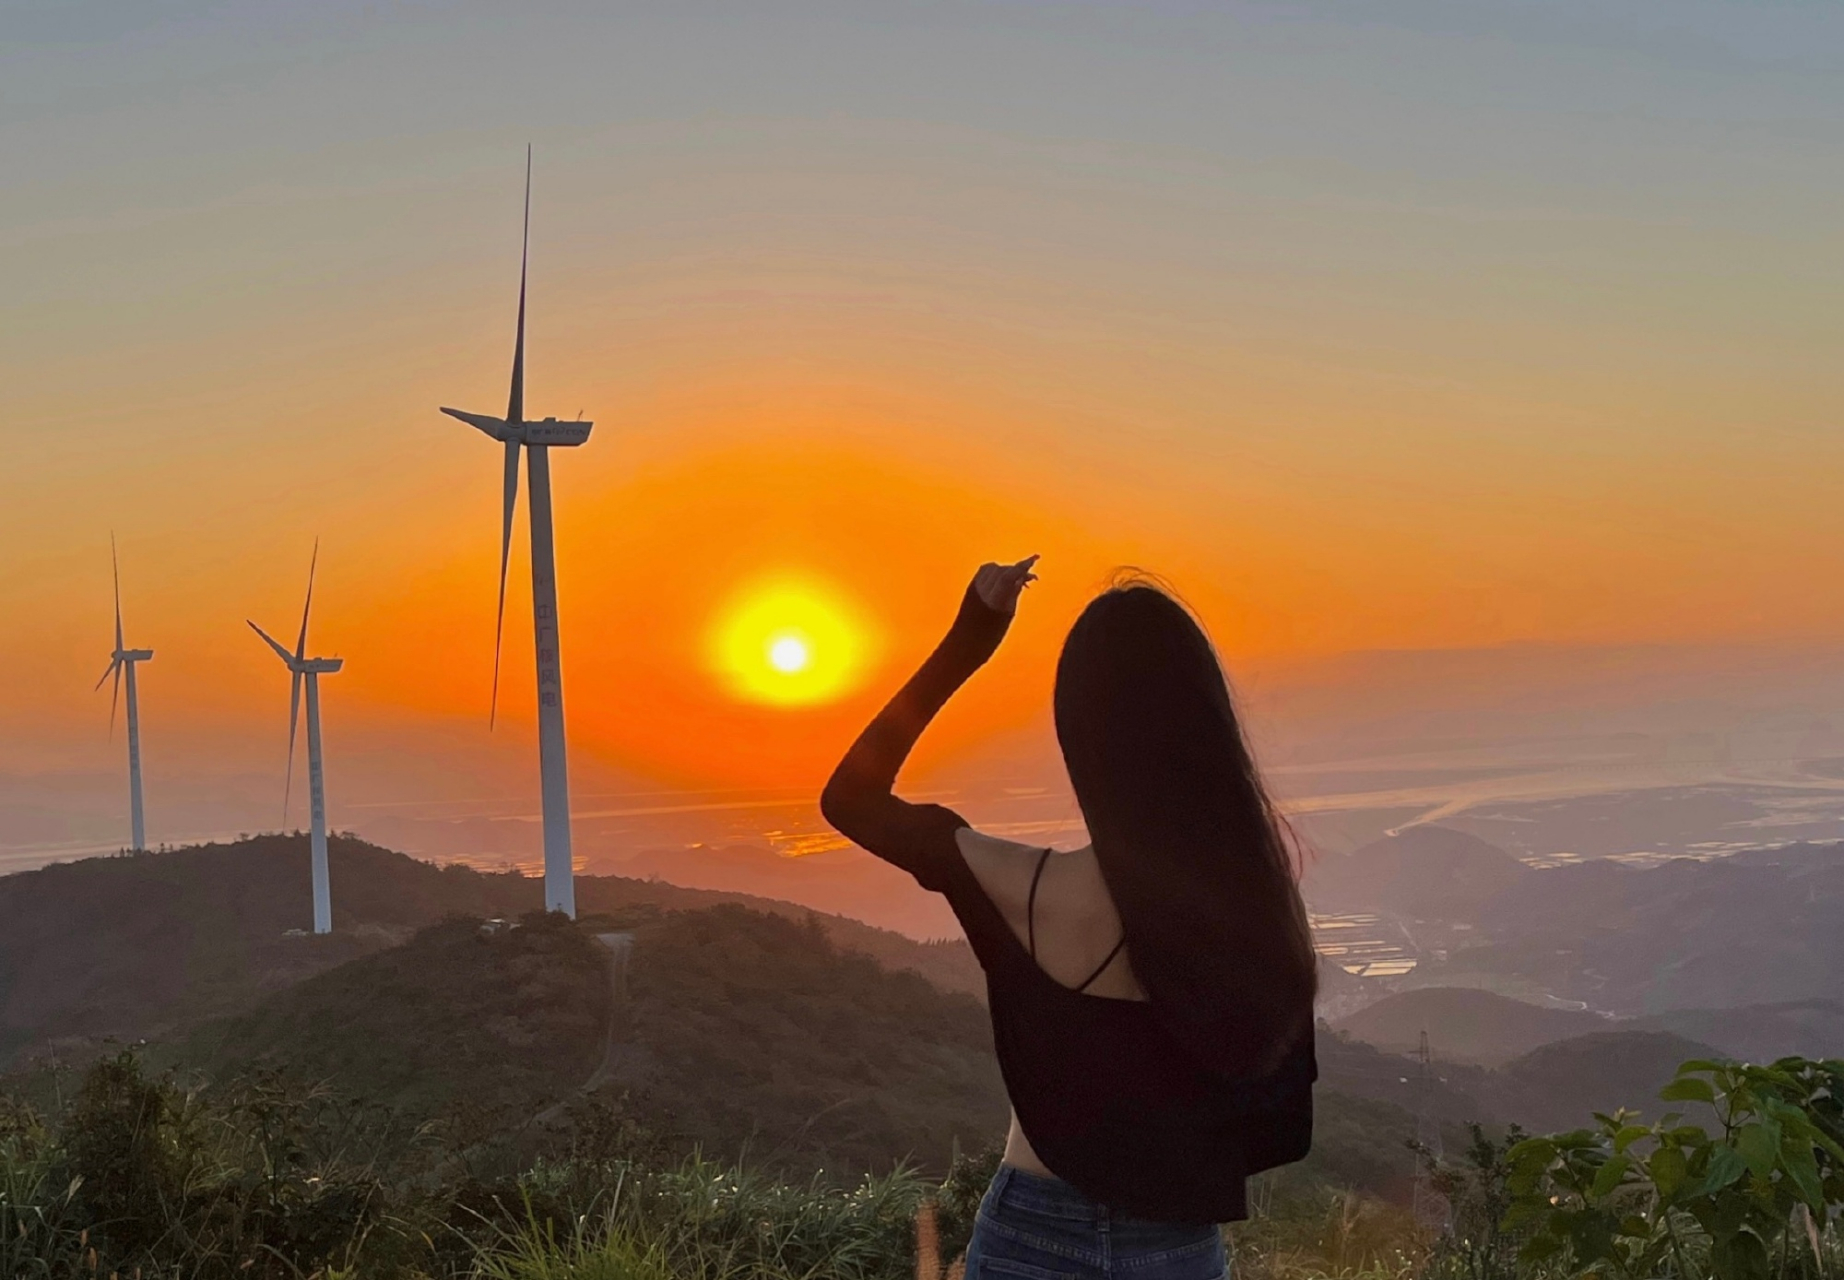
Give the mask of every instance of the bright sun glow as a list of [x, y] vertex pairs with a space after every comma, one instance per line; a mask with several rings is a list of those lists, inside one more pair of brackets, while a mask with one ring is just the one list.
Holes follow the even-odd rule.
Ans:
[[786, 674], [792, 674], [804, 670], [810, 659], [810, 649], [804, 638], [796, 635], [784, 635], [773, 640], [769, 645], [768, 654], [769, 663], [777, 671]]
[[813, 704], [833, 700], [856, 689], [872, 665], [874, 635], [849, 602], [830, 585], [809, 578], [779, 577], [750, 583], [735, 594], [716, 618], [709, 638], [712, 666], [733, 694], [748, 701], [781, 705]]

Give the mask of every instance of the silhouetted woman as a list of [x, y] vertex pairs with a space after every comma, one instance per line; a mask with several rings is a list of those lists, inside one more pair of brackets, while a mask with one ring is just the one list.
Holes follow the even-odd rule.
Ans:
[[999, 647], [1037, 557], [979, 569], [944, 641], [854, 743], [826, 786], [820, 808], [837, 830], [947, 897], [986, 973], [996, 1050], [1014, 1112], [1001, 1167], [984, 1200], [968, 1254], [968, 1280], [997, 1276], [1211, 1280], [1227, 1273], [1218, 1223], [1244, 1218], [1246, 1176], [1303, 1157], [1310, 1143], [1315, 963], [1292, 856], [1246, 748], [1214, 648], [1188, 610], [1151, 583], [1133, 580], [1099, 594], [1070, 629], [1058, 664], [1054, 697], [1056, 731], [1091, 844], [1060, 853], [978, 833], [947, 807], [907, 803], [891, 793], [898, 772], [920, 733], [949, 698]]

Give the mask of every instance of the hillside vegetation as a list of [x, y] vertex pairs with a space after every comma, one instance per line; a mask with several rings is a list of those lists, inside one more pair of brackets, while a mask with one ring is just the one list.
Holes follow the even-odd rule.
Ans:
[[[865, 1171], [907, 1160], [943, 1172], [956, 1145], [977, 1150], [1002, 1133], [1007, 1112], [984, 1009], [977, 1001], [835, 946], [821, 927], [731, 905], [664, 914], [640, 907], [623, 919], [533, 915], [517, 928], [484, 932], [476, 921], [454, 919], [425, 929], [404, 945], [356, 959], [266, 999], [256, 1010], [205, 1024], [155, 1052], [158, 1059], [220, 1081], [265, 1068], [388, 1109], [409, 1125], [438, 1119], [492, 1145], [529, 1153], [550, 1136], [537, 1129], [568, 1130], [591, 1103], [639, 1125], [667, 1145], [781, 1168]], [[624, 974], [597, 934], [618, 924], [633, 940]]]
[[226, 1080], [258, 1070], [272, 1070], [387, 1109], [414, 1125], [463, 1108], [500, 1117], [495, 1127], [513, 1126], [571, 1095], [593, 1072], [602, 1054], [611, 1012], [609, 953], [588, 933], [556, 917], [534, 916], [526, 927], [484, 935], [477, 921], [457, 918], [429, 927], [403, 945], [360, 957], [267, 998], [256, 1010], [205, 1023], [171, 1043], [152, 1046], [157, 1061], [191, 1069], [209, 1080]]
[[887, 971], [864, 955], [839, 951], [820, 929], [730, 905], [673, 915], [636, 931], [623, 1024], [635, 1052], [622, 1054], [611, 1084], [646, 1099], [655, 1123], [726, 1155], [744, 1149], [778, 1167], [871, 1169], [905, 1158], [942, 1172], [955, 1145], [976, 1150], [1002, 1137], [1009, 1113], [986, 1012], [971, 996], [941, 991], [915, 973]]
[[[326, 937], [284, 936], [309, 924], [309, 868], [306, 836], [268, 836], [164, 852], [82, 860], [0, 878], [0, 1068], [48, 1045], [159, 1037], [201, 1020], [251, 1008], [260, 998], [362, 955], [390, 946], [449, 916], [516, 917], [542, 908], [541, 882], [521, 876], [426, 863], [357, 840], [333, 838], [329, 854], [336, 933]], [[984, 992], [977, 964], [963, 942], [926, 944], [840, 917], [820, 916], [823, 929], [841, 947], [873, 956], [889, 968], [916, 970], [944, 989]], [[734, 901], [799, 920], [812, 913], [789, 904], [620, 877], [584, 876], [577, 883], [579, 910], [588, 916], [645, 905], [678, 910]]]

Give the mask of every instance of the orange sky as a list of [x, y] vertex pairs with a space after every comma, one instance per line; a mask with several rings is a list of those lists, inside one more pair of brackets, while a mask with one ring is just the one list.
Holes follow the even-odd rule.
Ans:
[[[0, 212], [8, 466], [0, 499], [0, 772], [117, 769], [95, 680], [108, 658], [108, 533], [120, 538], [130, 640], [159, 652], [144, 674], [152, 767], [278, 772], [287, 681], [242, 622], [290, 631], [313, 538], [322, 538], [315, 649], [349, 659], [326, 686], [329, 741], [390, 743], [396, 763], [329, 764], [345, 794], [529, 783], [532, 691], [521, 507], [499, 734], [485, 735], [499, 502], [495, 449], [436, 406], [496, 411], [506, 396], [523, 139], [536, 138], [529, 410], [596, 420], [590, 444], [555, 458], [567, 707], [578, 762], [684, 786], [816, 780], [858, 723], [931, 644], [981, 559], [1044, 554], [1016, 639], [929, 744], [940, 760], [1042, 715], [1059, 634], [1111, 566], [1135, 562], [1165, 573], [1196, 603], [1232, 660], [1509, 643], [1844, 641], [1844, 446], [1837, 379], [1836, 139], [1820, 129], [1769, 129], [1736, 102], [1770, 101], [1782, 121], [1821, 121], [1836, 78], [1769, 78], [1739, 53], [1714, 69], [1670, 43], [1590, 42], [1560, 86], [1544, 45], [1381, 23], [1354, 47], [1335, 18], [1285, 31], [1149, 6], [1137, 40], [1113, 40], [1102, 12], [1039, 31], [1032, 14], [961, 8], [894, 43], [853, 19], [798, 5], [799, 22], [708, 64], [665, 17], [619, 33], [569, 14], [541, 45], [382, 25], [342, 45], [336, 18], [301, 45], [228, 28], [186, 34], [133, 82], [87, 98], [59, 86], [57, 50], [28, 68], [41, 131]], [[790, 570], [826, 581], [871, 620], [883, 641], [859, 688], [830, 705], [773, 708], [737, 700], [703, 658], [711, 623], [749, 582]], [[501, 53], [558, 86], [496, 122], [466, 87]], [[203, 97], [198, 73], [259, 48], [292, 51]], [[616, 48], [677, 71], [637, 85], [588, 52]], [[1655, 95], [1642, 112], [1622, 98], [1642, 63]]]

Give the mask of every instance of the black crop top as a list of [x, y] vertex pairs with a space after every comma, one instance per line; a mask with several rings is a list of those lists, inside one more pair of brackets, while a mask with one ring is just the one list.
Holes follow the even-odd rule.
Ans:
[[997, 1057], [1019, 1125], [1045, 1165], [1096, 1203], [1148, 1219], [1188, 1223], [1222, 1222], [1246, 1218], [1245, 1177], [1302, 1158], [1310, 1146], [1316, 1065], [1311, 1029], [1272, 1074], [1256, 1079], [1233, 1079], [1208, 1069], [1167, 1030], [1152, 1002], [1091, 996], [1063, 986], [1041, 970], [984, 890], [959, 850], [955, 832], [971, 824], [944, 806], [908, 803], [892, 794], [895, 778], [923, 729], [960, 685], [993, 654], [1011, 619], [987, 607], [970, 588], [948, 636], [853, 744], [825, 788], [820, 809], [832, 826], [867, 850], [911, 873], [924, 888], [945, 894], [986, 974]]

